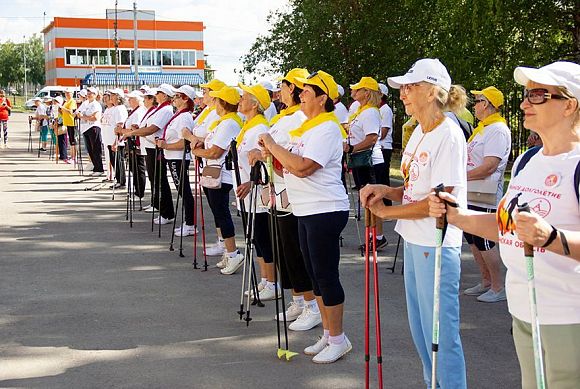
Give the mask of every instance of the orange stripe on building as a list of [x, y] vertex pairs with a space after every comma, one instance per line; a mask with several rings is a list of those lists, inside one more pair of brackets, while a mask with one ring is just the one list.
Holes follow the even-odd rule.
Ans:
[[[187, 49], [203, 50], [203, 41], [181, 41], [175, 40], [171, 41], [161, 40], [138, 40], [138, 48], [143, 49], [178, 49], [182, 50]], [[84, 48], [88, 47], [103, 48], [109, 47], [114, 49], [114, 40], [110, 39], [73, 38], [56, 38], [54, 46], [55, 48], [76, 47], [80, 47]], [[119, 48], [134, 48], [134, 44], [132, 40], [121, 40], [119, 43]]]
[[[166, 21], [146, 20], [137, 20], [137, 28], [140, 30], [159, 30], [172, 31], [204, 31], [203, 22]], [[114, 24], [114, 20], [108, 19], [71, 18], [64, 18], [56, 17], [54, 20], [54, 27], [71, 28], [76, 28], [85, 29], [89, 28], [98, 29], [112, 29]], [[133, 20], [124, 20], [118, 20], [118, 29], [133, 30]]]
[[57, 78], [54, 83], [50, 83], [50, 85], [47, 81], [47, 85], [71, 86], [79, 86], [80, 84], [81, 79], [75, 78]]

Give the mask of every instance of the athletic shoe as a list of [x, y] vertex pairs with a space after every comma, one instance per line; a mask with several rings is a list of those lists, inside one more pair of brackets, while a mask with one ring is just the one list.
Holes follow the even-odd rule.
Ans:
[[154, 224], [160, 225], [159, 224], [163, 225], [171, 223], [175, 219], [167, 219], [161, 216], [158, 216], [158, 217], [154, 219]]
[[71, 161], [69, 159], [66, 159], [62, 160], [65, 164], [71, 164]]
[[344, 341], [340, 344], [336, 344], [328, 343], [326, 347], [311, 360], [315, 363], [324, 364], [332, 363], [336, 361], [352, 350], [352, 346], [351, 343], [345, 335]]
[[158, 211], [155, 207], [151, 206], [153, 205], [149, 205], [144, 208], [143, 209], [144, 212], [148, 213], [152, 213], [155, 208], [155, 212], [159, 212]]
[[[265, 287], [266, 283], [259, 282], [257, 286], [258, 292], [258, 293], [262, 291]], [[244, 293], [245, 296], [248, 296], [248, 292], [247, 289]], [[254, 290], [250, 291], [250, 296], [253, 297], [253, 291]]]
[[90, 175], [95, 177], [104, 176], [104, 172], [92, 172]]
[[110, 189], [114, 189], [112, 188], [118, 189], [122, 189], [126, 188], [126, 186], [122, 184], [118, 183], [116, 183], [114, 184], [109, 186]]
[[311, 329], [317, 326], [322, 323], [321, 314], [313, 312], [311, 308], [306, 304], [303, 311], [298, 318], [294, 322], [289, 325], [288, 329], [295, 331], [306, 331]]
[[304, 354], [314, 356], [318, 354], [322, 351], [324, 350], [328, 343], [328, 338], [326, 337], [319, 337], [319, 340], [313, 345], [309, 346], [304, 349]]
[[197, 230], [195, 226], [191, 225], [191, 226], [184, 223], [183, 226], [183, 232], [181, 227], [177, 227], [175, 230], [175, 236], [182, 236], [182, 231], [184, 236], [191, 236], [197, 234]]
[[375, 243], [377, 250], [378, 250], [382, 249], [388, 245], [387, 239], [384, 235], [381, 239], [376, 241]]
[[[272, 287], [266, 286], [258, 293], [260, 301], [264, 301], [275, 300], [276, 296], [276, 286]], [[278, 287], [278, 298], [280, 298], [280, 291]]]
[[[288, 308], [286, 310], [286, 322], [290, 322], [295, 320], [300, 316], [304, 309], [304, 306], [300, 306], [300, 305], [293, 301], [292, 301], [288, 304]], [[279, 321], [283, 321], [284, 317], [282, 312], [281, 311], [278, 315], [277, 320]], [[275, 315], [274, 320], [276, 320], [276, 316]]]
[[222, 274], [227, 275], [231, 275], [235, 273], [242, 266], [244, 261], [244, 255], [238, 252], [234, 257], [229, 257], [227, 266], [220, 271]]
[[496, 292], [491, 289], [477, 297], [477, 301], [488, 303], [492, 303], [501, 301], [505, 301], [507, 299], [506, 295], [505, 288], [502, 288], [500, 291]]
[[39, 151], [44, 152], [46, 152], [48, 150], [44, 148], [40, 148]]
[[481, 282], [475, 285], [475, 286], [465, 289], [463, 293], [466, 295], [471, 296], [477, 296], [490, 290], [490, 287], [484, 287]]
[[224, 244], [222, 240], [218, 239], [215, 245], [210, 246], [206, 248], [206, 255], [211, 256], [220, 256], [224, 254], [225, 252], [225, 248]]
[[[222, 256], [222, 260], [217, 263], [216, 266], [218, 268], [223, 269], [227, 267], [229, 257], [225, 252]], [[207, 249], [206, 250], [207, 252]]]

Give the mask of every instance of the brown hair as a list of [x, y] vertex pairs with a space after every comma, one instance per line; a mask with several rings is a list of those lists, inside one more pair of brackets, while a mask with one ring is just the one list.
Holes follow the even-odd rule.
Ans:
[[237, 112], [238, 106], [238, 104], [231, 104], [225, 101], [220, 98], [216, 98], [216, 103], [220, 105], [225, 111], [229, 113], [232, 112]]

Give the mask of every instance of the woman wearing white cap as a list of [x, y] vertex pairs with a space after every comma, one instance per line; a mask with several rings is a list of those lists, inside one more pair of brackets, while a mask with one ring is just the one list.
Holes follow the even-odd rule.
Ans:
[[[523, 247], [524, 242], [534, 246], [534, 267], [537, 308], [537, 318], [540, 328], [545, 370], [546, 388], [580, 388], [580, 278], [578, 263], [580, 259], [580, 218], [578, 204], [578, 185], [580, 181], [580, 65], [561, 61], [537, 69], [522, 67], [515, 68], [514, 79], [525, 87], [523, 100], [520, 106], [524, 113], [524, 127], [538, 133], [543, 141], [543, 148], [529, 151], [515, 161], [509, 186], [506, 193], [498, 205], [497, 215], [445, 207], [437, 197], [430, 196], [430, 214], [436, 218], [446, 212], [448, 221], [471, 233], [499, 242], [501, 256], [507, 268], [506, 283], [508, 307], [513, 319], [513, 336], [522, 374], [522, 388], [529, 389], [541, 386], [536, 380], [531, 323], [533, 319], [530, 309], [526, 264]], [[515, 212], [518, 206], [528, 202], [532, 212]], [[454, 197], [442, 193], [441, 198], [453, 202]]]
[[338, 85], [338, 91], [339, 95], [335, 100], [334, 98], [335, 110], [335, 114], [337, 117], [340, 123], [344, 126], [348, 124], [348, 120], [349, 116], [348, 110], [344, 104], [342, 103], [341, 99], [344, 94], [344, 88], [340, 85]]
[[101, 132], [101, 126], [102, 106], [96, 99], [98, 92], [97, 88], [92, 87], [87, 88], [87, 100], [86, 104], [82, 104], [77, 111], [77, 115], [81, 120], [81, 131], [83, 134], [89, 155], [91, 161], [93, 165], [93, 175], [102, 175], [104, 171], [101, 157], [102, 153]]
[[[130, 140], [129, 146], [136, 148], [134, 155], [134, 159], [129, 157], [129, 168], [133, 177], [133, 182], [134, 192], [140, 199], [144, 197], [146, 184], [145, 165], [145, 157], [146, 151], [140, 149], [140, 137], [135, 137]], [[144, 100], [143, 95], [139, 90], [135, 90], [127, 95], [130, 111], [124, 123], [121, 128], [117, 128], [116, 134], [123, 135], [124, 130], [129, 130], [135, 126], [138, 128], [146, 113], [148, 108], [145, 107], [143, 102]]]
[[[145, 95], [145, 104], [146, 108], [151, 104], [141, 123], [139, 128], [123, 131], [124, 135], [129, 136], [141, 136], [141, 146], [145, 145], [146, 152], [146, 163], [147, 171], [151, 187], [151, 205], [144, 210], [148, 212], [152, 212], [154, 207], [156, 208], [161, 200], [160, 214], [155, 223], [167, 224], [172, 221], [174, 214], [171, 192], [167, 178], [167, 167], [162, 158], [157, 154], [158, 159], [156, 162], [155, 138], [160, 138], [167, 124], [173, 116], [173, 109], [171, 105], [171, 99], [174, 94], [174, 90], [172, 86], [167, 84], [162, 84], [157, 88], [148, 89]], [[157, 102], [157, 106], [153, 107], [153, 100]], [[158, 189], [160, 183], [161, 184], [161, 194]]]
[[121, 188], [125, 186], [126, 180], [123, 155], [124, 141], [119, 141], [115, 133], [116, 128], [121, 128], [128, 115], [123, 99], [124, 91], [118, 89], [109, 90], [108, 97], [104, 100], [108, 107], [103, 114], [102, 121], [102, 132], [103, 144], [108, 148], [110, 166], [109, 169], [113, 169], [116, 181], [112, 184], [117, 188]]
[[[359, 106], [355, 112], [349, 116], [348, 132], [349, 136], [344, 146], [344, 152], [348, 155], [352, 168], [352, 172], [356, 187], [360, 188], [368, 184], [386, 184], [386, 176], [383, 158], [378, 142], [381, 131], [381, 115], [378, 108], [381, 102], [382, 93], [379, 88], [378, 82], [372, 77], [362, 77], [358, 83], [351, 85], [352, 95]], [[382, 220], [378, 219], [376, 224], [377, 234], [376, 248], [381, 249], [387, 245], [387, 241], [383, 234]]]
[[[189, 150], [189, 145], [186, 150], [186, 145], [182, 134], [185, 130], [191, 132], [194, 126], [193, 119], [191, 113], [194, 107], [193, 100], [195, 96], [195, 91], [191, 86], [183, 85], [175, 91], [174, 100], [174, 105], [177, 109], [177, 111], [165, 128], [163, 135], [157, 142], [158, 147], [164, 150], [164, 157], [167, 163], [177, 191], [181, 193], [184, 218], [182, 227], [175, 228], [175, 236], [189, 236], [195, 234], [195, 229], [193, 217], [194, 207], [194, 199], [192, 193], [188, 174], [191, 157]], [[184, 150], [186, 151], [185, 158], [185, 165], [182, 165]]]
[[[292, 212], [292, 207], [288, 200], [288, 196], [284, 178], [281, 171], [277, 171], [272, 178], [276, 195], [276, 212], [278, 225], [280, 232], [281, 262], [281, 287], [292, 291], [292, 299], [286, 311], [286, 320], [293, 321], [288, 328], [295, 331], [304, 331], [315, 327], [321, 323], [321, 315], [313, 291], [312, 282], [306, 268], [297, 237], [298, 233], [298, 219]], [[289, 132], [298, 128], [304, 123], [306, 117], [300, 109], [300, 94], [304, 85], [298, 82], [296, 78], [306, 78], [309, 74], [307, 70], [302, 68], [296, 68], [289, 71], [285, 76], [280, 79], [280, 98], [286, 107], [270, 121], [271, 127], [269, 133], [278, 145], [287, 148], [290, 142]], [[255, 150], [250, 153], [250, 163], [253, 164], [255, 160], [263, 160], [260, 150]], [[283, 314], [280, 312], [278, 320], [283, 320]]]
[[[399, 219], [395, 230], [404, 238], [405, 272], [405, 287], [409, 324], [414, 343], [422, 362], [424, 379], [428, 388], [466, 388], [465, 364], [459, 330], [459, 306], [460, 258], [462, 239], [462, 231], [452, 225], [447, 228], [441, 251], [440, 306], [440, 327], [437, 372], [438, 382], [431, 382], [432, 359], [431, 354], [433, 319], [434, 283], [436, 240], [435, 218], [429, 217], [428, 194], [439, 184], [444, 184], [446, 190], [457, 196], [462, 207], [466, 202], [466, 143], [458, 125], [444, 114], [451, 84], [447, 70], [438, 59], [421, 59], [403, 76], [387, 78], [389, 85], [400, 90], [401, 98], [407, 114], [416, 118], [419, 124], [414, 131], [403, 153], [401, 164], [404, 186], [397, 188], [379, 185], [370, 185], [362, 189], [360, 194], [362, 203], [379, 217]], [[381, 202], [384, 198], [402, 203], [397, 206], [386, 206]]]
[[[382, 94], [381, 99], [381, 104], [379, 109], [381, 117], [381, 131], [378, 143], [379, 143], [383, 157], [384, 165], [383, 172], [378, 172], [381, 179], [384, 180], [383, 184], [390, 186], [390, 164], [392, 155], [393, 129], [393, 112], [388, 103], [388, 88], [385, 84], [379, 83], [379, 87]], [[386, 200], [385, 204], [390, 206], [393, 202], [390, 200]], [[381, 178], [380, 174], [383, 174]]]
[[333, 111], [334, 107], [333, 99], [338, 97], [337, 85], [332, 76], [322, 71], [318, 71], [305, 78], [295, 80], [305, 86], [300, 96], [302, 110], [308, 119], [299, 127], [289, 133], [291, 139], [288, 149], [276, 143], [270, 134], [261, 134], [261, 142], [265, 149], [265, 153], [273, 155], [284, 168], [284, 177], [293, 211], [298, 218], [298, 236], [302, 253], [313, 284], [314, 291], [321, 313], [324, 330], [322, 338], [312, 346], [307, 347], [304, 351], [307, 355], [314, 355], [313, 363], [333, 363], [350, 351], [352, 347], [343, 330], [343, 310], [345, 295], [339, 277], [340, 248], [339, 243], [340, 235], [347, 223], [350, 205], [341, 180], [343, 141], [346, 136]]
[[237, 113], [240, 96], [235, 88], [225, 86], [218, 90], [209, 92], [209, 96], [215, 98], [216, 113], [221, 117], [207, 128], [207, 135], [204, 139], [184, 134], [184, 137], [192, 142], [192, 153], [197, 157], [203, 158], [205, 167], [211, 166], [220, 167], [220, 175], [218, 179], [222, 183], [216, 187], [211, 187], [204, 186], [204, 190], [213, 215], [218, 234], [223, 240], [223, 244], [218, 239], [218, 249], [220, 244], [226, 247], [222, 260], [216, 265], [221, 268], [221, 273], [227, 275], [234, 274], [243, 264], [243, 256], [237, 248], [235, 240], [235, 230], [229, 207], [229, 194], [233, 187], [232, 172], [227, 170], [225, 164], [225, 159], [229, 149], [231, 140], [237, 137], [243, 124]]
[[264, 112], [265, 119], [266, 118], [269, 122], [276, 114], [277, 116], [278, 112], [275, 105], [273, 101], [273, 94], [280, 91], [280, 89], [275, 87], [273, 83], [267, 80], [260, 81], [260, 85], [266, 89], [269, 95], [270, 99], [270, 103], [269, 105]]

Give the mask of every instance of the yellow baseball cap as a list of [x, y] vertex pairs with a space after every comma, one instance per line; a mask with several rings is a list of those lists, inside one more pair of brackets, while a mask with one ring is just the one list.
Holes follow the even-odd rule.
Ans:
[[321, 70], [319, 70], [309, 75], [305, 78], [297, 77], [296, 80], [300, 83], [310, 85], [316, 85], [333, 100], [339, 97], [338, 84], [334, 80], [333, 76]]
[[277, 81], [283, 81], [285, 80], [291, 83], [296, 85], [300, 88], [304, 87], [303, 86], [300, 82], [297, 81], [297, 78], [307, 78], [309, 74], [308, 70], [304, 68], [295, 68], [291, 70], [286, 74], [286, 75], [277, 79]]
[[504, 101], [504, 97], [503, 93], [494, 86], [490, 86], [485, 88], [481, 90], [471, 90], [470, 92], [474, 95], [483, 95], [496, 109], [503, 105]]
[[223, 82], [217, 79], [212, 79], [212, 80], [205, 84], [200, 84], [200, 87], [209, 89], [213, 91], [216, 91], [222, 89], [222, 88], [227, 85]]
[[234, 87], [225, 86], [217, 91], [210, 91], [209, 94], [211, 97], [215, 97], [220, 99], [230, 104], [235, 105], [239, 104], [240, 97], [239, 93]]
[[244, 91], [252, 95], [257, 99], [263, 110], [266, 110], [270, 106], [271, 100], [268, 92], [262, 85], [258, 84], [253, 86], [249, 86], [239, 83], [238, 86]]
[[349, 85], [351, 86], [349, 87], [354, 90], [366, 88], [367, 89], [376, 91], [380, 91], [379, 85], [377, 81], [374, 78], [370, 77], [362, 77], [360, 81], [358, 83]]

